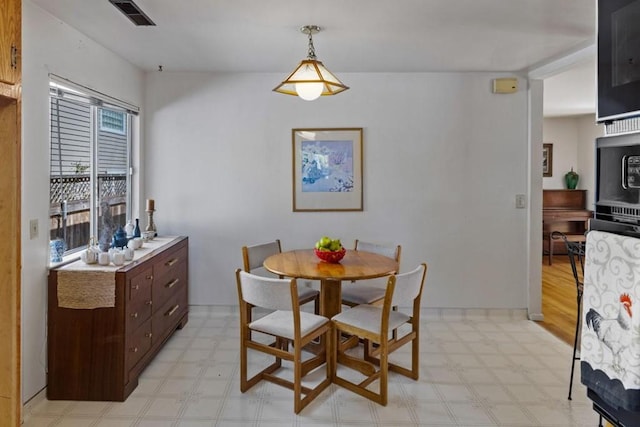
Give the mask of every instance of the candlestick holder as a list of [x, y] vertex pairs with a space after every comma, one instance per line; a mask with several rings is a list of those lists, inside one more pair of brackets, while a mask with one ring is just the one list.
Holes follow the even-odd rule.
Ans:
[[153, 220], [153, 216], [154, 210], [147, 210], [148, 219], [147, 224], [145, 231], [153, 231], [154, 233], [154, 237], [157, 237], [157, 232], [155, 224]]

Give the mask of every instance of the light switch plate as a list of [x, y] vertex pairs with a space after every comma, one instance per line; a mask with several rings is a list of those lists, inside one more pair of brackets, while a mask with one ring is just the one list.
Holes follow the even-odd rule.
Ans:
[[516, 204], [516, 208], [521, 209], [527, 208], [526, 207], [526, 198], [524, 194], [516, 194], [515, 203]]
[[38, 237], [39, 231], [38, 219], [31, 219], [29, 222], [29, 235], [31, 240], [32, 240]]

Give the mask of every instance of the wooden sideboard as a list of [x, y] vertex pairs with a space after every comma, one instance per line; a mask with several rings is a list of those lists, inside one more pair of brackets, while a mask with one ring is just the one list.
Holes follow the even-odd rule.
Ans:
[[[547, 254], [551, 252], [554, 254], [566, 254], [566, 248], [563, 240], [554, 240], [550, 239], [550, 234], [554, 231], [558, 231], [570, 235], [578, 235], [583, 234], [586, 230], [588, 219], [593, 216], [593, 212], [586, 209], [586, 190], [577, 190], [560, 189], [556, 190], [543, 190], [543, 254]], [[554, 245], [552, 252], [549, 245]]]
[[139, 376], [175, 330], [183, 327], [188, 321], [188, 237], [177, 237], [154, 240], [145, 254], [120, 268], [114, 267], [87, 266], [79, 261], [50, 271], [48, 293], [48, 375], [47, 398], [53, 400], [124, 401], [137, 385]]

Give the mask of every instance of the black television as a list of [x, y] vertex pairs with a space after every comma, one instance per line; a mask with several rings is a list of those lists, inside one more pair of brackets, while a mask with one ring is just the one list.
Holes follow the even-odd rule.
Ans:
[[620, 119], [640, 116], [640, 0], [598, 0], [597, 21], [597, 122], [611, 122]]

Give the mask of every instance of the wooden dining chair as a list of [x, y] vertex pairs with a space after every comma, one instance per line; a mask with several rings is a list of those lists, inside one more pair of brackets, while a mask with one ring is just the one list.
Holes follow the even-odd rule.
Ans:
[[[369, 304], [356, 306], [333, 317], [332, 322], [334, 326], [334, 340], [340, 337], [342, 333], [362, 338], [364, 342], [364, 359], [359, 359], [351, 355], [336, 342], [337, 363], [332, 366], [332, 382], [386, 407], [388, 397], [388, 371], [392, 371], [416, 380], [419, 378], [419, 344], [420, 302], [428, 265], [424, 263], [408, 273], [394, 275], [389, 277], [382, 306]], [[390, 354], [407, 343], [411, 343], [411, 367], [407, 368], [388, 361]], [[365, 378], [358, 383], [339, 376], [337, 368], [338, 363], [360, 372]], [[401, 309], [397, 312], [391, 309], [394, 305], [400, 307], [412, 307], [411, 314], [403, 313]], [[411, 329], [405, 333], [405, 328], [397, 330], [401, 336], [393, 336], [392, 331], [408, 324]], [[377, 380], [379, 381], [379, 392], [366, 388]], [[370, 344], [376, 344], [375, 348]]]
[[[278, 279], [259, 276], [236, 269], [236, 278], [240, 309], [240, 332], [241, 348], [240, 371], [240, 389], [243, 394], [260, 381], [265, 380], [290, 389], [294, 391], [294, 410], [297, 414], [331, 383], [331, 375], [334, 357], [331, 321], [328, 318], [300, 310], [296, 279]], [[248, 379], [248, 349], [262, 352], [274, 357], [274, 362]], [[306, 373], [321, 367], [324, 362], [327, 372], [323, 381], [312, 388], [302, 385], [302, 379]], [[324, 335], [327, 343], [322, 352], [308, 359], [303, 361], [302, 352], [303, 347]], [[293, 362], [293, 382], [275, 374], [282, 366], [282, 360]], [[275, 310], [255, 321], [250, 321], [247, 315], [249, 306]], [[267, 345], [264, 340], [258, 340], [265, 335], [276, 339]], [[293, 344], [290, 351], [289, 343]]]
[[[383, 300], [385, 296], [387, 278], [380, 278], [376, 279], [369, 279], [356, 281], [343, 285], [342, 289], [341, 304], [351, 307], [361, 304], [373, 304]], [[354, 250], [360, 250], [374, 253], [394, 259], [399, 265], [401, 253], [401, 246], [387, 246], [374, 243], [360, 241], [357, 238], [355, 241]]]
[[[242, 247], [243, 264], [244, 271], [255, 273], [255, 270], [260, 270], [260, 272], [264, 272], [263, 264], [265, 259], [272, 255], [282, 253], [280, 240], [276, 239], [275, 241], [271, 242]], [[307, 285], [298, 286], [298, 296], [300, 304], [303, 305], [312, 302], [314, 303], [314, 313], [319, 315], [319, 291]]]

